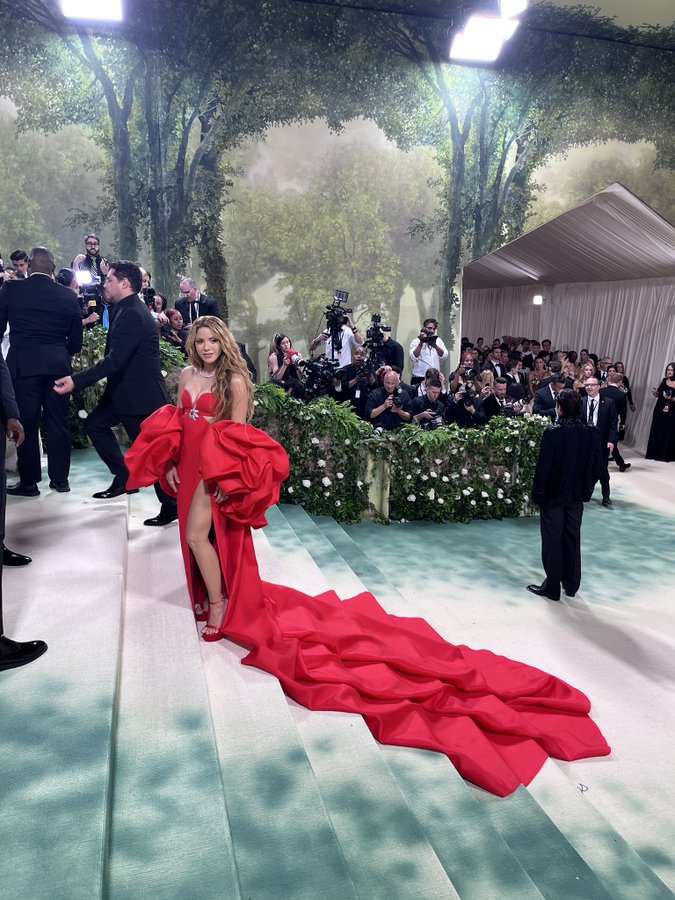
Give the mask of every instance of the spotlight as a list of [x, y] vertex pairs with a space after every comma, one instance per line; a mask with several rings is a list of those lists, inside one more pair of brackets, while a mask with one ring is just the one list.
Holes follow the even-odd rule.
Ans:
[[122, 0], [61, 0], [61, 9], [64, 17], [88, 21], [101, 21], [118, 22], [123, 21]]
[[540, 306], [544, 303], [543, 302], [544, 299], [542, 295], [538, 294], [533, 296], [533, 300], [532, 301], [534, 306]]
[[471, 14], [462, 30], [456, 33], [453, 39], [450, 51], [450, 58], [456, 60], [482, 62], [493, 62], [498, 58], [504, 43], [512, 37], [519, 24], [518, 20], [514, 18], [527, 8], [528, 0], [499, 0], [498, 13], [493, 4], [491, 9], [486, 6], [484, 11]]

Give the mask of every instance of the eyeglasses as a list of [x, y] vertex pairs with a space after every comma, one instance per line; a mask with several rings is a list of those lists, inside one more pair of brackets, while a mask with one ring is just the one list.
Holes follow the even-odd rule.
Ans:
[[97, 247], [99, 246], [99, 242], [95, 241], [87, 241], [86, 243], [85, 241], [85, 246], [90, 247]]

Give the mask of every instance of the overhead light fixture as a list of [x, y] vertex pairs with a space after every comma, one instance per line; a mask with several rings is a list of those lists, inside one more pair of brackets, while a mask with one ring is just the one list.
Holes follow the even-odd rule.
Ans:
[[533, 300], [532, 301], [534, 306], [540, 306], [544, 303], [543, 302], [544, 299], [542, 295], [538, 294], [533, 296]]
[[450, 51], [450, 59], [468, 62], [493, 62], [498, 58], [504, 43], [512, 37], [520, 23], [515, 17], [527, 8], [528, 0], [499, 0], [499, 16], [492, 13], [475, 13], [470, 16], [463, 29], [455, 34]]
[[63, 15], [67, 18], [89, 21], [119, 22], [123, 20], [122, 0], [61, 0], [61, 8]]

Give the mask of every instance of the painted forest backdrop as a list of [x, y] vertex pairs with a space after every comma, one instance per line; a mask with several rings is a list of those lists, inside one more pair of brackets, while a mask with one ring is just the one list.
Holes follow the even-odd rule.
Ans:
[[397, 4], [406, 14], [359, 10], [285, 0], [141, 0], [133, 5], [131, 21], [112, 36], [64, 26], [53, 0], [4, 0], [0, 20], [0, 253], [46, 243], [66, 265], [80, 249], [85, 232], [100, 231], [106, 255], [137, 259], [152, 272], [155, 287], [175, 299], [181, 273], [192, 274], [213, 297], [263, 368], [270, 336], [283, 328], [302, 351], [322, 325], [322, 312], [336, 288], [347, 290], [361, 325], [378, 312], [405, 346], [426, 314], [437, 315], [446, 334], [456, 314], [460, 267], [615, 181], [620, 181], [672, 222], [675, 215], [675, 27], [623, 28], [588, 8], [535, 5], [500, 66], [489, 70], [447, 64], [449, 21], [464, 4], [452, 0]]

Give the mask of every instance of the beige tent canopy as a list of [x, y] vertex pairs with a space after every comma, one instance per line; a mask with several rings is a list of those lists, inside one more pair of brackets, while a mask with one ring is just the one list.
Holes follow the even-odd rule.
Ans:
[[[675, 358], [675, 228], [618, 182], [547, 223], [464, 268], [463, 275], [461, 333], [473, 340], [481, 335], [488, 341], [504, 334], [551, 339], [555, 349], [584, 349], [624, 361], [638, 411], [628, 418], [628, 441], [643, 452], [646, 446], [654, 402], [649, 388], [658, 384], [668, 363]], [[532, 305], [536, 293], [544, 297], [541, 307]]]

